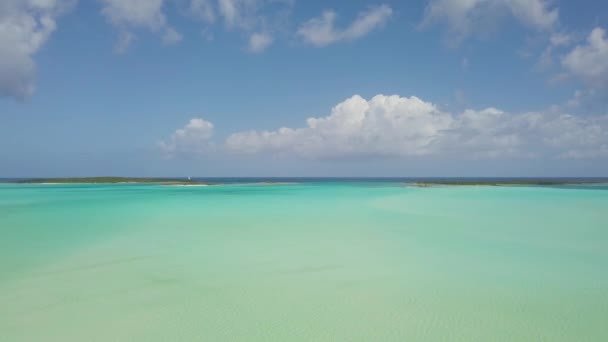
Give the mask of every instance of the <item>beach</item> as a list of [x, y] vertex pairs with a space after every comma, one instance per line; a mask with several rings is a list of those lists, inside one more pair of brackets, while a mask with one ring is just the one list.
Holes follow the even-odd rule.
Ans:
[[265, 184], [261, 186], [226, 184], [219, 186], [172, 186], [149, 184], [0, 184], [0, 341], [559, 341], [608, 341], [608, 210], [608, 186], [485, 186], [408, 187], [396, 182], [337, 181]]

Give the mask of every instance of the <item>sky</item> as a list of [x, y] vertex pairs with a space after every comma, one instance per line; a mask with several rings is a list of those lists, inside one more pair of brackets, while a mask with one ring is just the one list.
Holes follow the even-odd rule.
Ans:
[[389, 176], [393, 177], [484, 176], [505, 177], [608, 176], [608, 2], [597, 0], [433, 0], [419, 1], [373, 0], [0, 0], [0, 177], [101, 176]]

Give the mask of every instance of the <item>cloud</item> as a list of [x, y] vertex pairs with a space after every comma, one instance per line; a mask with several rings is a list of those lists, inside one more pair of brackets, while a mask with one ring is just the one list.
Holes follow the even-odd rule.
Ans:
[[178, 43], [181, 39], [181, 35], [170, 26], [168, 24], [163, 10], [164, 0], [101, 0], [103, 7], [101, 11], [109, 22], [120, 31], [120, 36], [115, 48], [117, 52], [125, 52], [135, 39], [135, 35], [132, 31], [138, 29], [144, 29], [156, 33], [160, 33], [163, 43], [168, 45]]
[[268, 23], [274, 15], [281, 15], [282, 11], [286, 10], [290, 11], [294, 4], [294, 0], [218, 0], [218, 12], [224, 20], [226, 27], [231, 28], [238, 28], [246, 30], [251, 30]]
[[502, 0], [510, 10], [512, 14], [524, 24], [537, 29], [544, 30], [549, 30], [553, 28], [558, 21], [559, 15], [558, 9], [554, 8], [550, 8], [550, 1], [544, 0]]
[[553, 120], [542, 123], [543, 142], [547, 145], [559, 151], [561, 157], [576, 158], [585, 158], [608, 157], [608, 116], [586, 117], [561, 114]]
[[557, 8], [552, 8], [549, 0], [429, 0], [425, 11], [425, 15], [420, 26], [424, 28], [437, 24], [446, 26], [448, 30], [451, 44], [457, 45], [463, 40], [473, 35], [485, 35], [495, 27], [501, 16], [510, 15], [526, 26], [539, 30], [549, 31], [554, 28], [559, 19], [559, 12]]
[[232, 134], [227, 140], [228, 149], [249, 153], [272, 152], [284, 154], [294, 154], [304, 157], [316, 159], [334, 159], [365, 157], [370, 156], [421, 155], [430, 154], [429, 148], [439, 130], [448, 129], [452, 119], [449, 115], [438, 110], [433, 104], [427, 103], [415, 97], [409, 98], [378, 96], [368, 101], [359, 96], [354, 96], [332, 108], [330, 116], [319, 118], [309, 118], [305, 128], [282, 128], [276, 131], [259, 132], [255, 131]]
[[71, 9], [75, 4], [75, 0], [3, 0], [0, 4], [0, 97], [6, 96], [20, 100], [24, 100], [32, 96], [35, 91], [35, 72], [36, 66], [33, 57], [44, 45], [56, 28], [56, 18]]
[[273, 37], [266, 33], [254, 33], [250, 36], [249, 43], [249, 51], [254, 53], [258, 53], [263, 51], [271, 45], [273, 41]]
[[188, 11], [196, 17], [201, 19], [205, 22], [210, 24], [214, 23], [216, 19], [216, 15], [212, 0], [191, 0]]
[[320, 17], [313, 18], [301, 25], [296, 34], [306, 42], [315, 46], [320, 47], [326, 46], [341, 41], [351, 41], [362, 37], [386, 23], [391, 16], [393, 12], [391, 7], [387, 5], [381, 5], [360, 13], [358, 17], [347, 27], [343, 29], [337, 29], [335, 23], [337, 15], [334, 11], [330, 10], [324, 11]]
[[336, 105], [328, 116], [319, 118], [308, 118], [306, 127], [296, 128], [283, 128], [273, 131], [251, 131], [234, 133], [226, 139], [225, 148], [235, 153], [248, 154], [268, 153], [312, 159], [330, 159], [401, 158], [432, 156], [447, 156], [459, 158], [523, 158], [546, 157], [608, 157], [608, 116], [580, 117], [550, 111], [515, 114], [492, 108], [481, 110], [466, 110], [458, 115], [442, 111], [435, 105], [415, 97], [407, 97], [378, 95], [369, 100], [354, 96]]
[[537, 66], [540, 70], [545, 70], [553, 66], [556, 53], [562, 51], [569, 46], [574, 42], [574, 38], [572, 34], [567, 33], [563, 32], [553, 32], [548, 38], [548, 43], [546, 47], [543, 51], [538, 57]]
[[136, 39], [136, 37], [133, 33], [126, 31], [122, 31], [124, 32], [121, 32], [117, 41], [115, 44], [114, 49], [117, 53], [122, 53], [126, 52]]
[[[209, 25], [214, 23], [218, 17], [223, 23], [226, 29], [241, 32], [248, 37], [247, 50], [251, 52], [258, 53], [266, 49], [275, 40], [275, 36], [283, 30], [287, 18], [290, 14], [295, 0], [190, 0], [189, 12], [193, 15]], [[208, 28], [204, 35], [209, 36]]]
[[583, 81], [590, 86], [603, 88], [608, 87], [608, 39], [603, 28], [597, 27], [592, 30], [587, 39], [586, 43], [575, 46], [561, 61], [566, 70]]
[[182, 156], [191, 156], [202, 155], [213, 151], [214, 147], [213, 143], [210, 141], [213, 135], [214, 125], [211, 123], [200, 118], [195, 118], [190, 120], [190, 122], [181, 129], [177, 129], [169, 139], [165, 141], [160, 141], [158, 145], [162, 151], [167, 157]]
[[550, 36], [550, 45], [556, 47], [562, 46], [566, 46], [572, 43], [573, 39], [574, 39], [572, 35], [567, 33], [561, 32], [563, 33], [555, 33]]
[[167, 28], [169, 29], [166, 29], [162, 37], [162, 40], [163, 44], [168, 45], [173, 45], [178, 43], [182, 41], [183, 38], [181, 34], [172, 28]]
[[230, 27], [235, 26], [238, 22], [238, 18], [240, 17], [240, 13], [239, 6], [246, 5], [250, 2], [239, 1], [237, 0], [218, 0], [219, 4], [219, 10], [224, 19], [227, 26]]
[[166, 25], [166, 18], [162, 12], [163, 0], [101, 0], [104, 6], [102, 10], [103, 15], [113, 24], [118, 26], [123, 25], [142, 27], [152, 30], [158, 30]]

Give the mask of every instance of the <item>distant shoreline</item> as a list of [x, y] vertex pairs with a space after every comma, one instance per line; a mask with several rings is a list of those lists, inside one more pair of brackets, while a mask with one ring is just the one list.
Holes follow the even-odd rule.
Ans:
[[338, 182], [350, 182], [357, 183], [378, 182], [382, 183], [387, 182], [413, 187], [460, 186], [549, 186], [572, 185], [591, 185], [608, 184], [608, 178], [489, 178], [430, 178], [395, 178], [391, 177], [381, 178], [356, 178], [348, 177], [344, 178], [334, 177], [330, 178], [324, 177], [315, 178], [311, 177], [271, 177], [211, 178], [172, 178], [156, 177], [152, 178], [140, 177], [61, 177], [59, 178], [42, 178], [0, 179], [1, 183], [24, 184], [46, 184], [50, 185], [73, 184], [144, 184], [174, 186], [246, 185], [283, 185], [309, 183]]
[[170, 185], [193, 186], [203, 186], [212, 185], [212, 183], [186, 179], [166, 178], [140, 178], [118, 177], [77, 177], [75, 178], [36, 178], [13, 181], [12, 183], [23, 184], [149, 184]]
[[437, 180], [401, 183], [407, 186], [422, 187], [445, 186], [548, 186], [571, 185], [589, 185], [608, 184], [608, 181], [604, 179], [592, 180], [591, 179], [585, 180], [563, 180], [541, 179], [532, 179], [520, 180], [515, 179], [511, 180]]

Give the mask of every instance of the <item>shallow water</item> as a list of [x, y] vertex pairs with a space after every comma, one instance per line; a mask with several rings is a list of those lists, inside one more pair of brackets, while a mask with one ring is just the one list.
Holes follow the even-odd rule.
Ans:
[[180, 187], [129, 184], [113, 185], [22, 185], [0, 184], [0, 341], [169, 341], [192, 340], [225, 341], [513, 341], [607, 341], [608, 333], [608, 190], [595, 187], [454, 187], [414, 188], [386, 182], [326, 182], [301, 184]]

